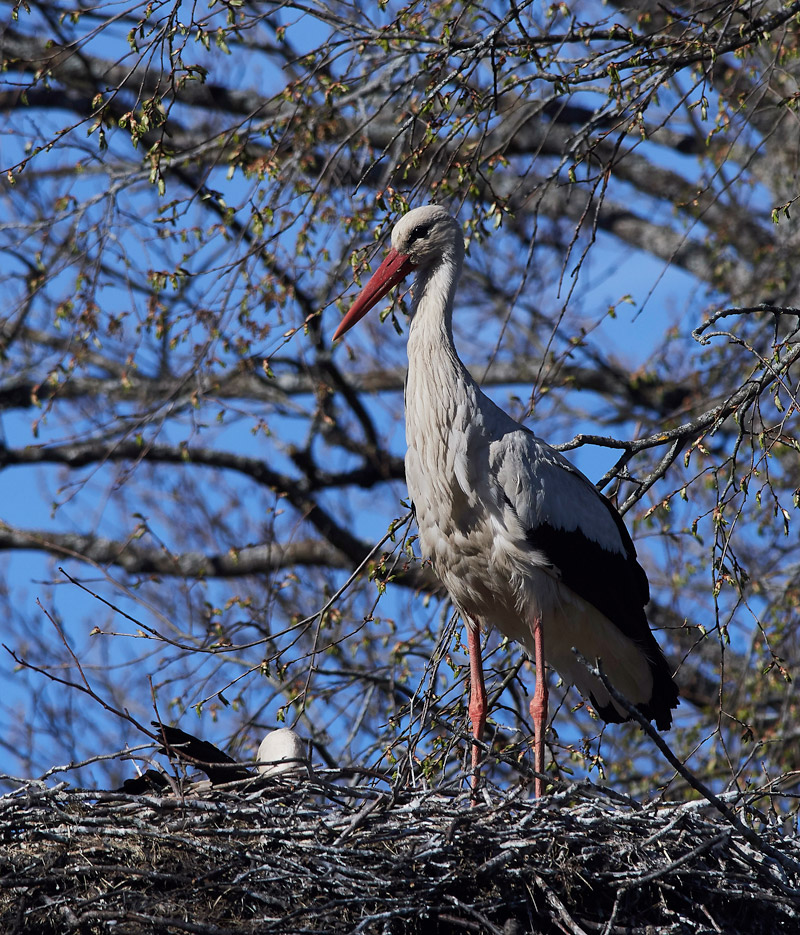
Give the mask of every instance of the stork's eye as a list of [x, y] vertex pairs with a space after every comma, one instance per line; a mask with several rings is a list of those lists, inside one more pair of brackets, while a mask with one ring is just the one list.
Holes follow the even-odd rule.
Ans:
[[418, 226], [411, 231], [409, 237], [409, 243], [412, 243], [421, 238], [427, 237], [431, 229], [431, 224], [424, 224]]

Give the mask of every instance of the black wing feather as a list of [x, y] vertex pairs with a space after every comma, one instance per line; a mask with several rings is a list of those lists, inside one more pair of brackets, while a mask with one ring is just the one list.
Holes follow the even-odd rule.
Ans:
[[250, 777], [254, 774], [246, 767], [236, 764], [235, 760], [208, 741], [202, 740], [193, 735], [178, 728], [155, 722], [151, 722], [156, 729], [164, 746], [159, 752], [169, 755], [174, 753], [177, 757], [196, 767], [206, 774], [213, 784], [225, 783]]
[[[559, 571], [561, 582], [601, 612], [643, 651], [649, 663], [653, 677], [653, 692], [650, 702], [639, 706], [643, 716], [655, 721], [660, 730], [668, 729], [672, 720], [671, 709], [678, 705], [678, 692], [665, 658], [649, 627], [644, 607], [649, 600], [649, 585], [646, 574], [636, 558], [636, 550], [621, 517], [610, 501], [598, 492], [597, 496], [608, 510], [619, 532], [626, 554], [606, 549], [580, 531], [558, 529], [545, 522], [527, 531], [526, 538], [530, 545], [545, 556], [550, 564]], [[612, 704], [600, 707], [592, 697], [592, 702], [600, 715], [608, 722], [620, 722], [627, 719], [619, 714]]]

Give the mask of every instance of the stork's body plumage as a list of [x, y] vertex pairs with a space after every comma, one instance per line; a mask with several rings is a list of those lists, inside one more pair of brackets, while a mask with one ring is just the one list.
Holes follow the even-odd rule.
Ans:
[[456, 354], [452, 333], [453, 300], [464, 257], [463, 237], [458, 223], [438, 206], [426, 206], [410, 212], [394, 227], [391, 252], [337, 330], [337, 338], [408, 273], [415, 269], [414, 310], [408, 344], [409, 367], [406, 388], [407, 482], [418, 522], [421, 548], [469, 624], [472, 683], [470, 711], [475, 735], [480, 739], [486, 714], [480, 657], [479, 628], [493, 626], [523, 645], [537, 663], [537, 692], [531, 705], [536, 731], [537, 770], [543, 769], [543, 741], [546, 694], [542, 647], [546, 645], [549, 664], [590, 699], [605, 721], [626, 721], [628, 714], [574, 656], [573, 646], [590, 662], [600, 658], [611, 684], [661, 729], [669, 727], [678, 692], [660, 649], [649, 629], [643, 606], [650, 599], [647, 579], [619, 514], [588, 480], [561, 455], [505, 413], [482, 392]]

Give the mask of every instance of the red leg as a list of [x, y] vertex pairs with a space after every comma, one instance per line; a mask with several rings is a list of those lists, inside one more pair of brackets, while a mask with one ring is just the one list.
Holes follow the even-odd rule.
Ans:
[[[529, 706], [534, 725], [534, 768], [537, 773], [544, 774], [545, 764], [545, 755], [544, 738], [548, 713], [548, 691], [544, 659], [543, 638], [541, 622], [541, 618], [537, 617], [534, 622], [533, 631], [534, 641], [536, 676], [536, 684], [533, 698]], [[536, 776], [534, 784], [534, 794], [537, 798], [542, 796], [544, 789], [544, 780]]]
[[[487, 714], [487, 699], [483, 673], [479, 623], [473, 619], [467, 622], [467, 629], [470, 664], [470, 700], [468, 709], [473, 729], [473, 737], [478, 741], [482, 740]], [[473, 801], [479, 779], [479, 767], [481, 752], [480, 747], [473, 743], [472, 750], [472, 779]]]

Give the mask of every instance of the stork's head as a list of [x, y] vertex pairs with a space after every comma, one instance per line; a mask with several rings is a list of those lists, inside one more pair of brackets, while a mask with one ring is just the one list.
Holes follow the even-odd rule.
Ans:
[[447, 254], [456, 254], [459, 259], [463, 256], [464, 246], [463, 235], [458, 221], [439, 205], [427, 205], [412, 210], [399, 221], [393, 229], [391, 239], [392, 247], [383, 262], [370, 279], [349, 311], [341, 321], [333, 337], [334, 342], [362, 318], [365, 314], [399, 282], [415, 269], [424, 269], [438, 262]]
[[438, 261], [445, 254], [455, 250], [463, 253], [463, 235], [459, 222], [443, 208], [437, 205], [427, 205], [412, 210], [394, 226], [391, 239], [392, 247], [396, 252], [409, 258], [414, 268], [424, 267]]

